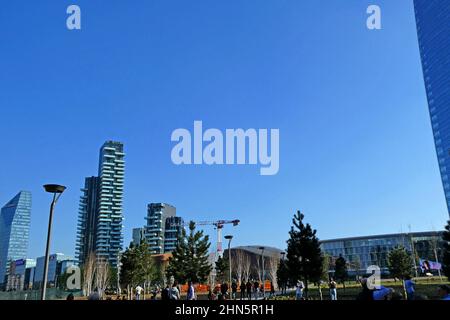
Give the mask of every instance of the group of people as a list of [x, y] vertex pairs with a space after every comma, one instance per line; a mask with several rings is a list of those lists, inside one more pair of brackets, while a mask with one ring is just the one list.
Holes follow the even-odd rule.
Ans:
[[[214, 289], [210, 289], [208, 296], [208, 300], [235, 300], [239, 298], [241, 300], [247, 299], [248, 300], [257, 299], [261, 298], [265, 290], [262, 283], [261, 285], [258, 281], [253, 281], [249, 280], [246, 282], [242, 281], [238, 287], [238, 282], [233, 281], [230, 288], [227, 282], [223, 282], [219, 287]], [[270, 289], [269, 296], [274, 296], [275, 290], [273, 283], [271, 281], [270, 285]]]

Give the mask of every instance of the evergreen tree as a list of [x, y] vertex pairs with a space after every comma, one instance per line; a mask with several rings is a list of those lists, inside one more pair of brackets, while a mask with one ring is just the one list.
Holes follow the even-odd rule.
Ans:
[[130, 245], [121, 256], [121, 262], [122, 264], [120, 272], [120, 282], [122, 286], [128, 286], [135, 287], [136, 285], [145, 283], [149, 284], [156, 278], [156, 268], [148, 245], [145, 241], [136, 246]]
[[195, 231], [195, 224], [192, 220], [189, 225], [189, 234], [188, 236], [185, 229], [182, 230], [182, 234], [179, 240], [178, 240], [176, 249], [173, 251], [172, 256], [169, 260], [169, 265], [166, 270], [167, 278], [174, 277], [179, 283], [185, 283], [188, 281], [192, 281], [196, 283], [202, 283], [206, 281], [210, 273], [212, 268], [208, 260], [210, 243], [208, 235], [203, 235], [203, 231]]
[[289, 271], [289, 277], [294, 284], [299, 280], [303, 280], [305, 287], [305, 298], [308, 299], [308, 284], [310, 281], [314, 282], [318, 282], [322, 274], [323, 262], [323, 258], [320, 247], [319, 240], [316, 235], [316, 231], [311, 228], [310, 224], [304, 224], [303, 222], [304, 216], [299, 210], [292, 220], [293, 224], [289, 233], [291, 238], [287, 241], [288, 246], [287, 251], [287, 263]]
[[344, 286], [344, 292], [345, 290], [345, 282], [348, 278], [347, 262], [344, 257], [341, 254], [337, 260], [336, 258], [335, 264], [334, 277], [336, 281], [342, 283]]
[[404, 280], [407, 276], [411, 276], [413, 268], [413, 260], [411, 256], [404, 247], [400, 246], [394, 248], [389, 252], [388, 257], [388, 266], [391, 276], [402, 280], [404, 291], [405, 298], [407, 295], [404, 284]]
[[229, 278], [229, 266], [228, 259], [227, 259], [223, 257], [219, 257], [217, 260], [215, 265], [216, 273], [217, 280], [221, 282], [226, 282]]
[[277, 272], [277, 282], [281, 290], [283, 294], [284, 292], [285, 294], [289, 279], [289, 272], [286, 261], [284, 259], [280, 259], [279, 266]]
[[450, 219], [445, 227], [445, 230], [443, 234], [443, 256], [442, 261], [443, 271], [444, 273], [448, 278], [450, 281]]

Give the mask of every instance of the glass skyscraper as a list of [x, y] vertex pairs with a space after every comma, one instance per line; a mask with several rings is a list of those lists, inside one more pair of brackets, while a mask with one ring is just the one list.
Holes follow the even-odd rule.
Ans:
[[183, 225], [183, 219], [180, 217], [176, 217], [176, 209], [175, 207], [165, 203], [152, 203], [148, 205], [146, 232], [145, 232], [146, 240], [150, 248], [150, 253], [155, 254], [161, 254], [171, 252], [176, 248], [178, 238], [182, 231]]
[[414, 0], [416, 23], [419, 44], [424, 78], [435, 144], [440, 171], [448, 209], [450, 215], [450, 183], [449, 179], [450, 171], [450, 60], [450, 6], [448, 1], [438, 0]]
[[10, 262], [22, 259], [26, 259], [29, 241], [29, 233], [31, 218], [31, 193], [27, 191], [21, 191], [1, 209], [0, 220], [0, 283], [4, 284]]
[[82, 190], [83, 193], [80, 199], [80, 203], [78, 223], [76, 255], [79, 263], [83, 264], [86, 258], [89, 254], [93, 253], [99, 258], [107, 259], [112, 266], [116, 266], [119, 252], [122, 250], [123, 242], [122, 224], [123, 218], [122, 204], [123, 196], [125, 157], [123, 143], [112, 141], [107, 141], [102, 147], [100, 151], [99, 168], [99, 173], [98, 177], [90, 177], [85, 179], [85, 186]]

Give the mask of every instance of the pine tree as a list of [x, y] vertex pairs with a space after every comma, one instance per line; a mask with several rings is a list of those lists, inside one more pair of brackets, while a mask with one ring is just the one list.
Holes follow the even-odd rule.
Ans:
[[226, 282], [229, 277], [228, 272], [229, 274], [229, 266], [228, 259], [227, 259], [223, 257], [219, 257], [216, 262], [215, 264], [216, 274], [217, 280], [221, 282]]
[[299, 210], [292, 220], [293, 224], [289, 233], [291, 238], [287, 241], [288, 246], [287, 251], [287, 262], [290, 278], [293, 283], [295, 283], [299, 280], [303, 280], [305, 287], [305, 298], [308, 299], [308, 284], [310, 281], [314, 282], [318, 282], [322, 276], [323, 258], [320, 247], [319, 240], [316, 235], [316, 231], [311, 228], [310, 224], [304, 224], [303, 222], [304, 216]]
[[148, 244], [144, 241], [139, 245], [130, 245], [121, 256], [121, 262], [122, 264], [120, 272], [120, 281], [122, 286], [129, 286], [133, 287], [137, 285], [146, 283], [149, 284], [156, 278], [156, 267], [150, 252]]
[[345, 290], [345, 282], [348, 278], [347, 262], [344, 257], [341, 254], [337, 260], [336, 258], [335, 264], [334, 277], [336, 281], [342, 283], [344, 286], [344, 292]]
[[444, 273], [448, 278], [450, 281], [450, 219], [445, 227], [445, 230], [443, 234], [443, 260], [442, 258], [443, 271]]
[[289, 271], [287, 266], [287, 262], [283, 259], [280, 259], [279, 266], [277, 272], [277, 282], [279, 286], [281, 289], [282, 293], [285, 293], [288, 283], [289, 277]]
[[195, 283], [202, 283], [206, 281], [210, 273], [212, 268], [208, 260], [210, 243], [207, 235], [203, 236], [203, 231], [195, 231], [195, 224], [192, 220], [189, 225], [189, 234], [188, 236], [185, 229], [182, 230], [182, 234], [179, 240], [178, 240], [176, 249], [173, 251], [172, 256], [169, 260], [169, 265], [166, 271], [168, 279], [172, 276], [180, 283], [185, 283], [188, 281], [192, 281]]
[[400, 246], [394, 248], [389, 252], [388, 257], [388, 266], [391, 276], [402, 280], [404, 291], [405, 298], [407, 295], [404, 284], [404, 280], [407, 276], [411, 276], [413, 268], [413, 259], [409, 253], [408, 253], [404, 247]]

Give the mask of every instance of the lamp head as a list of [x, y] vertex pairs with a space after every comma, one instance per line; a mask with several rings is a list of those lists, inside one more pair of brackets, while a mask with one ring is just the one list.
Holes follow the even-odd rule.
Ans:
[[48, 184], [43, 186], [46, 192], [52, 193], [56, 194], [54, 193], [60, 194], [64, 192], [66, 188], [65, 186], [54, 184]]

